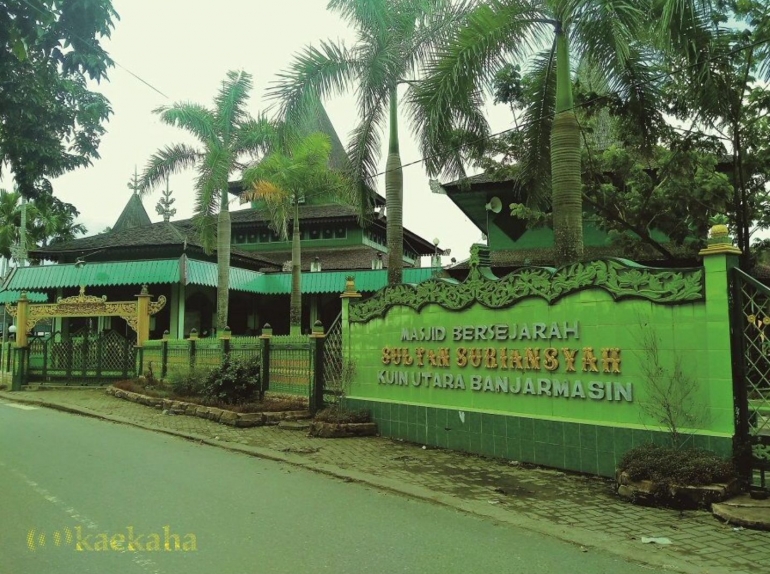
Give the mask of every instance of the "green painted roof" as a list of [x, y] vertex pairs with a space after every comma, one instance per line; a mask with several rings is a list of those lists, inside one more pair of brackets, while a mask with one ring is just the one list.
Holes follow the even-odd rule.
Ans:
[[[183, 258], [179, 259], [114, 262], [89, 262], [80, 267], [70, 264], [25, 267], [14, 270], [0, 294], [0, 303], [4, 302], [2, 294], [34, 289], [39, 290], [84, 286], [89, 287], [99, 286], [179, 283], [182, 276], [181, 264], [184, 260], [184, 284], [217, 287], [217, 267], [215, 263]], [[343, 293], [347, 276], [355, 277], [357, 291], [373, 292], [387, 286], [387, 270], [376, 270], [320, 272], [314, 273], [302, 272], [302, 292], [310, 294], [317, 293]], [[230, 290], [266, 294], [291, 294], [291, 273], [265, 274], [239, 268], [230, 268]], [[431, 268], [406, 268], [404, 272], [404, 283], [419, 283], [431, 277], [436, 271]], [[37, 302], [46, 300], [45, 294], [29, 292], [30, 300]]]
[[[21, 295], [21, 291], [13, 291], [5, 290], [0, 292], [0, 304], [11, 303], [16, 303]], [[27, 297], [30, 302], [37, 303], [47, 303], [48, 297], [45, 293], [33, 292], [27, 292]]]
[[[347, 271], [302, 273], [302, 293], [312, 294], [321, 293], [340, 293], [344, 291], [347, 277], [352, 275], [355, 279], [356, 289], [361, 292], [373, 292], [387, 286], [387, 270], [382, 270]], [[267, 274], [260, 277], [252, 284], [247, 285], [245, 290], [265, 294], [291, 294], [291, 273], [282, 273], [280, 274]], [[405, 283], [419, 283], [434, 275], [435, 270], [431, 268], [406, 268], [403, 277]]]
[[99, 286], [178, 283], [180, 279], [179, 259], [167, 260], [124, 261], [120, 262], [87, 262], [79, 267], [74, 264], [48, 265], [18, 268], [14, 270], [4, 288], [11, 290], [49, 289], [84, 286]]
[[[216, 287], [218, 282], [218, 273], [217, 264], [188, 259], [186, 265], [186, 283], [212, 287]], [[258, 272], [230, 267], [230, 290], [239, 291], [255, 292], [249, 287], [253, 282], [256, 286], [264, 274]]]

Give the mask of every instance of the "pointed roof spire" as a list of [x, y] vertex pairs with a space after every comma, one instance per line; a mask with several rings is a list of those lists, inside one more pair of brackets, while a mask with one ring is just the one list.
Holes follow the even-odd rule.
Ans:
[[133, 190], [135, 196], [139, 194], [140, 186], [137, 169], [135, 164], [134, 174], [132, 180], [126, 185], [129, 189]]
[[140, 184], [136, 166], [135, 167], [134, 174], [127, 186], [133, 192], [117, 221], [110, 230], [115, 231], [150, 225], [151, 221], [143, 205], [139, 192]]

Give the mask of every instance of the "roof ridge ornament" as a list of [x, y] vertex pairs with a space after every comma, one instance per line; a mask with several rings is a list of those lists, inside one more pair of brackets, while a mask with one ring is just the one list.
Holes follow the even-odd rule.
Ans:
[[171, 196], [173, 192], [169, 187], [169, 178], [166, 178], [166, 190], [161, 192], [163, 197], [158, 202], [155, 207], [157, 213], [163, 216], [163, 221], [167, 223], [171, 221], [170, 220], [177, 212], [176, 208], [171, 207], [175, 201]]

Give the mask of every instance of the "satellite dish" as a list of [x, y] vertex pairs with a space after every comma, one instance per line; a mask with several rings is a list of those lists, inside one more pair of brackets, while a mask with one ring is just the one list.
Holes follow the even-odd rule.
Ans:
[[485, 205], [485, 209], [494, 213], [500, 213], [502, 209], [502, 201], [496, 196], [491, 198], [489, 202]]

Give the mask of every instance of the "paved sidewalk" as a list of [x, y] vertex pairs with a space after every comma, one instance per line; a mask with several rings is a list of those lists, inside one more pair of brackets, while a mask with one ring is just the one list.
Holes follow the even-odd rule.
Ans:
[[[0, 399], [37, 403], [182, 436], [256, 455], [284, 461], [342, 478], [429, 500], [506, 523], [514, 524], [579, 544], [587, 551], [596, 548], [617, 553], [629, 559], [682, 572], [748, 574], [770, 571], [770, 533], [735, 529], [720, 522], [707, 512], [693, 511], [683, 512], [634, 506], [615, 496], [612, 481], [537, 468], [377, 438], [323, 439], [310, 438], [300, 432], [268, 427], [238, 429], [195, 417], [163, 415], [160, 411], [110, 396], [100, 390], [46, 390], [32, 392], [0, 393]], [[642, 544], [641, 537], [666, 537], [672, 545]]]

